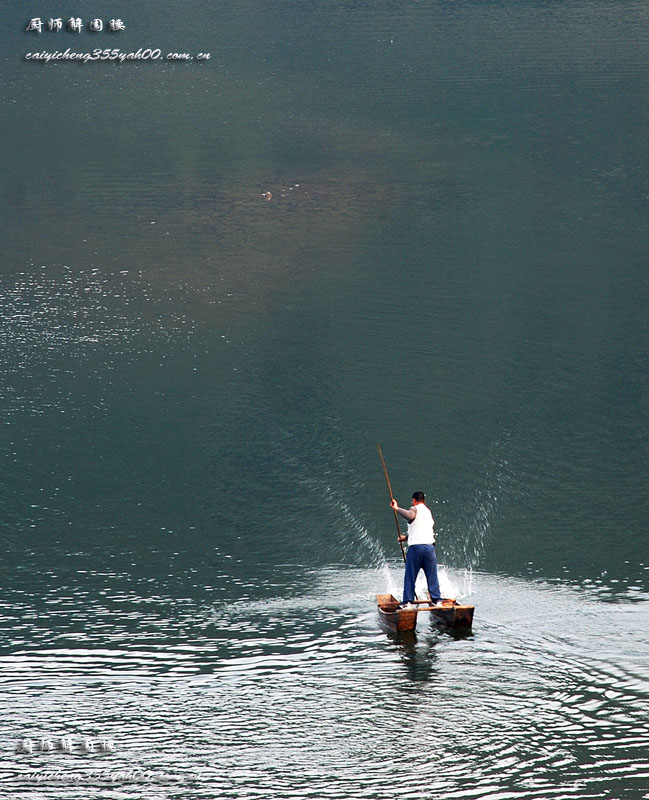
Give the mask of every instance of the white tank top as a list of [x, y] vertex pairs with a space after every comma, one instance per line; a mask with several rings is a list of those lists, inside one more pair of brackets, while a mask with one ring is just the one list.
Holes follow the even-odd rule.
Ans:
[[434, 525], [434, 521], [431, 512], [425, 504], [421, 503], [414, 505], [416, 511], [416, 516], [414, 520], [408, 524], [408, 545], [431, 544], [435, 544]]

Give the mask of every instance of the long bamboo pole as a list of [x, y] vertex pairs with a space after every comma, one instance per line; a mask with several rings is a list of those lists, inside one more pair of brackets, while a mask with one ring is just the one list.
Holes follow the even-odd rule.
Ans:
[[[391, 504], [394, 499], [386, 465], [381, 448], [380, 444], [377, 443], [378, 452], [382, 463], [385, 477], [389, 492]], [[396, 510], [393, 507], [393, 512], [397, 531], [397, 535], [401, 550], [404, 562], [406, 561], [406, 555], [403, 543], [399, 538], [401, 534], [398, 517]]]

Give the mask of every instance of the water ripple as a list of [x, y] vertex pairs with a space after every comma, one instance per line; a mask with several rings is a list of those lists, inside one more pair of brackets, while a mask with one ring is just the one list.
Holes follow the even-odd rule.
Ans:
[[[645, 673], [647, 647], [632, 634], [647, 622], [648, 606], [605, 603], [576, 590], [476, 573], [473, 577], [477, 610], [473, 637], [456, 641], [422, 621], [413, 639], [392, 639], [379, 629], [371, 595], [386, 586], [384, 569], [314, 571], [310, 590], [296, 595], [209, 606], [128, 592], [85, 605], [78, 638], [70, 639], [71, 597], [64, 589], [49, 605], [60, 614], [56, 626], [26, 647], [18, 643], [0, 656], [3, 716], [14, 745], [26, 737], [95, 735], [115, 738], [116, 751], [96, 762], [114, 769], [141, 768], [147, 779], [136, 782], [138, 797], [151, 798], [171, 781], [176, 797], [200, 797], [204, 786], [223, 797], [383, 797], [389, 785], [391, 797], [420, 798], [424, 784], [438, 795], [457, 798], [536, 797], [614, 798], [621, 781], [637, 797], [649, 771], [649, 688]], [[15, 754], [0, 770], [0, 787], [21, 787], [21, 798], [36, 799], [43, 790], [29, 783], [28, 772], [56, 762], [68, 779], [96, 763], [36, 752]], [[49, 781], [48, 797], [65, 798], [70, 786]], [[39, 622], [23, 610], [4, 608], [28, 627]], [[123, 616], [115, 617], [108, 599], [121, 603]], [[88, 775], [90, 796], [101, 787]], [[100, 622], [110, 612], [113, 629]]]

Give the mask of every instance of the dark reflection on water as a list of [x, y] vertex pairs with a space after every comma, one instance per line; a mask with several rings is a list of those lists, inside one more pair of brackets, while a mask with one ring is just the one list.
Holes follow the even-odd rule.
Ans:
[[436, 662], [435, 642], [429, 645], [418, 645], [418, 639], [422, 637], [413, 631], [411, 632], [393, 633], [389, 634], [393, 640], [409, 678], [413, 681], [427, 681], [435, 678], [436, 668]]

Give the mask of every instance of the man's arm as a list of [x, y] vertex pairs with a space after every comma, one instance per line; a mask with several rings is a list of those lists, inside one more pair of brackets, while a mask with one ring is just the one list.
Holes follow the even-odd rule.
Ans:
[[391, 503], [392, 508], [401, 516], [405, 519], [411, 522], [416, 518], [416, 508], [412, 507], [409, 509], [405, 509], [398, 506], [397, 502], [394, 498]]

